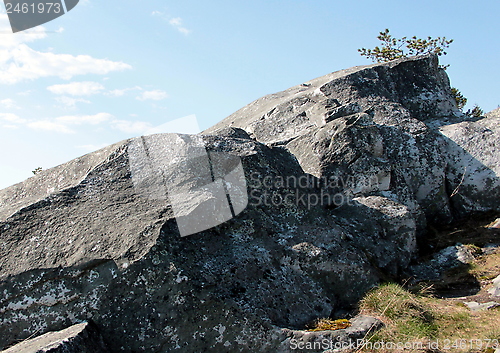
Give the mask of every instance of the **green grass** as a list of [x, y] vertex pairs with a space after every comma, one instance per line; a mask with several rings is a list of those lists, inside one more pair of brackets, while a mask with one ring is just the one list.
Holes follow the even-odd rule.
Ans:
[[[359, 307], [361, 313], [377, 317], [384, 322], [385, 327], [365, 338], [372, 342], [422, 342], [425, 347], [428, 342], [438, 340], [451, 340], [500, 339], [500, 308], [476, 313], [471, 312], [465, 305], [457, 301], [435, 298], [427, 294], [413, 293], [397, 284], [389, 283], [381, 286], [369, 292], [362, 300]], [[487, 352], [483, 350], [464, 350], [456, 349], [452, 352]], [[411, 350], [407, 352], [429, 352], [424, 350]], [[369, 352], [369, 350], [361, 348], [360, 352]], [[383, 350], [378, 350], [379, 353], [383, 353]]]
[[360, 303], [360, 307], [361, 311], [383, 318], [386, 323], [386, 327], [374, 335], [374, 340], [383, 340], [397, 342], [403, 342], [412, 339], [434, 338], [437, 334], [438, 327], [436, 323], [437, 314], [427, 306], [422, 301], [417, 295], [411, 293], [399, 285], [392, 283], [383, 285], [368, 293]]

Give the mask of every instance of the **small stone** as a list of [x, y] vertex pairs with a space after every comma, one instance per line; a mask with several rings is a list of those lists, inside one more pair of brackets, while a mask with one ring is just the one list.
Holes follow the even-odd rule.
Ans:
[[500, 229], [500, 218], [497, 218], [496, 220], [489, 225], [488, 226], [489, 229]]
[[487, 310], [495, 307], [500, 306], [500, 303], [491, 301], [493, 302], [484, 303], [472, 302], [464, 302], [464, 303], [470, 310], [475, 312]]
[[493, 286], [492, 288], [488, 290], [488, 293], [496, 297], [500, 297], [500, 275], [499, 275], [492, 281]]

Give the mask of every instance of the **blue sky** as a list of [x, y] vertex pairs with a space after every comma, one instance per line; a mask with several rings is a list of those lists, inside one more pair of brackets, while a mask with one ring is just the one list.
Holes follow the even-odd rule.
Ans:
[[50, 168], [101, 147], [127, 138], [157, 131], [195, 132], [208, 127], [257, 98], [341, 69], [371, 63], [356, 51], [362, 47], [371, 48], [378, 44], [376, 35], [387, 27], [396, 36], [444, 36], [455, 41], [440, 62], [451, 65], [448, 72], [453, 86], [459, 88], [469, 100], [468, 108], [477, 102], [486, 112], [495, 109], [500, 103], [498, 88], [500, 73], [498, 69], [500, 24], [500, 2], [496, 1], [369, 1], [255, 0], [250, 2], [218, 0], [207, 1], [191, 0], [178, 1], [156, 0], [81, 0], [78, 6], [62, 17], [26, 32], [11, 33], [4, 6], [0, 4], [0, 189], [31, 176], [36, 167]]

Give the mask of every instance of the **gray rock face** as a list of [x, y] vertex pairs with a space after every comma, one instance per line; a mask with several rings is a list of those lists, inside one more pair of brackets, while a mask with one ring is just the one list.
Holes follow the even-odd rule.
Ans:
[[472, 212], [499, 210], [500, 188], [498, 150], [500, 133], [498, 109], [487, 114], [485, 119], [470, 122], [456, 107], [446, 74], [438, 65], [437, 58], [432, 56], [399, 59], [389, 63], [357, 67], [333, 73], [281, 92], [260, 98], [204, 132], [213, 133], [224, 127], [242, 128], [253, 138], [270, 146], [283, 146], [296, 157], [304, 171], [318, 177], [340, 181], [342, 192], [354, 195], [373, 192], [406, 205], [418, 220], [419, 229], [425, 228], [425, 218], [432, 222], [449, 222], [453, 216], [460, 217]]
[[476, 211], [500, 210], [500, 116], [494, 111], [484, 118], [476, 121], [468, 121], [442, 127], [440, 131], [450, 140], [447, 145], [448, 167], [446, 172], [447, 184], [448, 189], [454, 191], [450, 199], [453, 206], [461, 215]]
[[50, 332], [35, 338], [24, 341], [8, 349], [0, 353], [43, 353], [47, 352], [54, 353], [110, 353], [98, 331], [94, 326], [88, 323], [80, 323], [58, 332]]
[[[5, 218], [1, 224], [1, 236], [6, 245], [1, 251], [1, 305], [0, 334], [3, 346], [29, 336], [34, 332], [63, 329], [78, 320], [93, 319], [100, 328], [109, 347], [114, 351], [175, 351], [194, 352], [210, 349], [217, 352], [273, 351], [287, 337], [284, 328], [300, 328], [313, 319], [329, 316], [333, 311], [351, 304], [378, 282], [380, 269], [371, 262], [395, 272], [406, 266], [414, 250], [416, 228], [412, 217], [405, 206], [380, 198], [355, 199], [352, 203], [333, 209], [300, 202], [300, 197], [320, 194], [315, 184], [301, 188], [290, 185], [281, 186], [277, 183], [287, 176], [317, 180], [303, 172], [294, 157], [281, 148], [272, 149], [250, 139], [209, 136], [204, 138], [207, 151], [230, 154], [241, 158], [248, 180], [250, 199], [247, 209], [237, 217], [215, 228], [187, 237], [180, 237], [168, 198], [143, 193], [142, 185], [134, 184], [131, 163], [138, 163], [137, 154], [131, 157], [138, 139], [128, 140], [107, 151], [108, 155], [77, 185], [57, 192]], [[381, 220], [390, 230], [381, 227], [351, 230], [342, 225], [363, 224], [364, 215], [371, 215], [383, 212]], [[140, 138], [149, 146], [161, 140], [167, 145], [189, 136], [171, 134]], [[279, 204], [266, 203], [265, 194], [284, 197], [296, 192], [301, 193], [294, 202]], [[52, 171], [48, 170], [29, 181], [47, 189], [53, 179], [47, 177]], [[17, 194], [20, 185], [1, 191], [5, 195]], [[386, 257], [391, 253], [403, 255], [389, 264]], [[193, 193], [202, 204], [207, 198], [206, 194]]]
[[491, 118], [499, 118], [500, 116], [500, 107], [497, 108], [485, 114], [486, 117]]
[[[488, 174], [492, 181], [480, 190], [460, 188], [461, 198], [450, 201], [459, 161], [453, 155], [461, 138], [451, 127], [466, 123], [454, 105], [445, 73], [439, 68], [435, 57], [420, 57], [341, 71], [263, 98], [237, 112], [202, 135], [161, 134], [126, 140], [39, 174], [22, 183], [0, 191], [0, 349], [38, 333], [60, 330], [91, 318], [99, 328], [109, 349], [114, 352], [278, 352], [293, 331], [299, 333], [306, 323], [353, 306], [362, 295], [381, 280], [402, 275], [417, 253], [417, 238], [424, 233], [426, 221], [447, 221], [458, 213], [497, 208], [492, 200], [481, 195], [497, 191], [493, 174]], [[486, 151], [495, 150], [485, 137]], [[475, 159], [485, 158], [478, 149]]]

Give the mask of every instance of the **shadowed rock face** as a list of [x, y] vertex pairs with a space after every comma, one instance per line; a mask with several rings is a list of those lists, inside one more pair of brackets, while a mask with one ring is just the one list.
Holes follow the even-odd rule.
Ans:
[[[126, 140], [39, 174], [0, 193], [0, 349], [32, 334], [60, 330], [91, 318], [99, 328], [108, 347], [114, 352], [255, 352], [288, 352], [290, 338], [305, 336], [298, 330], [313, 319], [329, 316], [356, 303], [361, 296], [382, 279], [395, 278], [405, 270], [417, 251], [416, 241], [428, 221], [446, 221], [474, 210], [499, 209], [496, 170], [479, 168], [485, 157], [494, 162], [496, 145], [487, 138], [499, 133], [497, 127], [487, 124], [493, 135], [484, 135], [480, 127], [489, 121], [466, 122], [455, 108], [445, 73], [439, 69], [436, 57], [420, 57], [340, 71], [255, 101], [199, 136], [161, 134]], [[474, 189], [460, 187], [460, 198], [449, 198], [460, 179], [460, 165], [467, 156], [472, 178], [484, 175], [491, 180]], [[462, 142], [461, 124], [476, 124], [466, 131], [485, 146], [468, 154], [470, 146]], [[212, 228], [185, 237], [184, 225], [197, 230], [205, 224]], [[243, 183], [235, 172], [241, 166]]]

